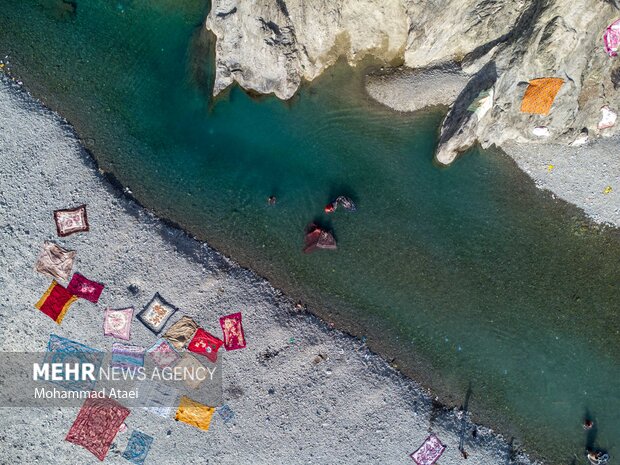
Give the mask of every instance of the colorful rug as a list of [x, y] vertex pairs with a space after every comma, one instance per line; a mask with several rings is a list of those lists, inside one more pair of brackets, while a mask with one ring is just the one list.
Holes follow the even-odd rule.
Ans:
[[232, 314], [220, 318], [220, 325], [222, 329], [224, 338], [224, 346], [227, 351], [232, 350], [242, 349], [246, 347], [246, 343], [242, 323], [242, 316], [240, 312]]
[[89, 230], [89, 227], [86, 210], [86, 205], [82, 205], [73, 209], [65, 209], [53, 211], [58, 236], [63, 237], [79, 232], [84, 232]]
[[112, 346], [112, 354], [110, 366], [130, 369], [130, 370], [139, 368], [144, 366], [144, 361], [145, 349], [142, 347], [114, 342]]
[[138, 398], [141, 406], [144, 410], [162, 417], [167, 418], [171, 416], [173, 407], [175, 406], [178, 396], [178, 390], [173, 387], [169, 384], [167, 384], [146, 380], [140, 382], [138, 386], [139, 392]]
[[192, 338], [199, 326], [191, 317], [183, 316], [169, 328], [163, 336], [166, 339], [178, 350], [182, 350], [185, 346]]
[[430, 434], [420, 448], [410, 455], [411, 457], [417, 465], [433, 465], [441, 456], [446, 448], [435, 434]]
[[[47, 346], [47, 351], [44, 358], [44, 362], [49, 364], [56, 363], [63, 364], [67, 363], [92, 364], [95, 368], [95, 373], [97, 373], [104, 359], [105, 353], [82, 344], [51, 333]], [[49, 381], [66, 389], [77, 391], [89, 391], [95, 388], [96, 380], [63, 380], [57, 381]]]
[[227, 423], [231, 421], [234, 417], [234, 413], [232, 409], [226, 404], [225, 404], [220, 407], [216, 410], [225, 423]]
[[104, 314], [104, 324], [103, 326], [104, 336], [109, 336], [125, 340], [130, 340], [130, 333], [131, 325], [134, 309], [130, 307], [130, 308], [114, 310], [110, 309], [105, 309]]
[[610, 57], [614, 57], [618, 56], [618, 51], [620, 47], [620, 18], [613, 23], [607, 27], [605, 31], [603, 36], [604, 46], [605, 51]]
[[169, 318], [178, 310], [162, 298], [158, 292], [153, 298], [137, 316], [140, 321], [155, 334], [159, 334], [161, 332]]
[[183, 373], [183, 382], [191, 389], [197, 389], [204, 380], [202, 376], [204, 376], [205, 368], [196, 357], [194, 357], [188, 353], [185, 353], [175, 367], [175, 370], [182, 370], [179, 372]]
[[85, 299], [94, 303], [97, 303], [104, 288], [103, 284], [90, 280], [78, 273], [75, 272], [67, 288], [68, 291], [79, 298]]
[[151, 445], [153, 441], [153, 437], [139, 431], [135, 430], [132, 433], [126, 448], [122, 455], [127, 460], [137, 465], [143, 465]]
[[54, 280], [40, 299], [35, 305], [36, 308], [54, 320], [57, 324], [61, 324], [64, 317], [70, 306], [77, 298], [66, 289]]
[[223, 341], [202, 329], [203, 328], [198, 328], [188, 346], [188, 350], [205, 356], [214, 364], [217, 360], [217, 353], [219, 349], [223, 344]]
[[521, 108], [521, 112], [534, 114], [547, 115], [549, 112], [557, 94], [564, 83], [564, 80], [560, 78], [539, 78], [530, 81], [523, 97]]
[[129, 415], [130, 411], [112, 399], [89, 398], [85, 401], [67, 435], [65, 440], [81, 446], [88, 450], [100, 460], [103, 461], [106, 456], [111, 444], [125, 419]]
[[210, 424], [215, 408], [207, 406], [198, 402], [194, 401], [186, 396], [182, 396], [176, 414], [175, 419], [177, 420], [206, 431], [209, 429]]
[[171, 367], [179, 360], [180, 356], [168, 341], [164, 339], [159, 339], [152, 347], [148, 349], [147, 354], [159, 368]]
[[617, 118], [617, 114], [606, 105], [601, 108], [602, 117], [597, 126], [599, 130], [607, 129], [612, 127], [615, 125]]
[[54, 243], [49, 241], [45, 241], [41, 252], [35, 265], [35, 271], [45, 275], [51, 276], [52, 278], [68, 280], [71, 271], [75, 260], [76, 252], [67, 250]]

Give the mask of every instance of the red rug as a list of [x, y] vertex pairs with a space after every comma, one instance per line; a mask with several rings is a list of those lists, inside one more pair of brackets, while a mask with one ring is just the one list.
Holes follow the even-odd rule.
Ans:
[[188, 346], [188, 350], [205, 356], [214, 364], [217, 360], [217, 353], [219, 349], [223, 344], [224, 342], [201, 328], [199, 328], [196, 332], [189, 345]]
[[77, 298], [66, 289], [54, 280], [40, 299], [35, 305], [36, 308], [54, 320], [57, 324], [61, 323], [66, 313], [70, 306]]
[[96, 456], [99, 460], [103, 461], [107, 454], [111, 444], [119, 430], [125, 419], [129, 415], [130, 410], [124, 407], [114, 400], [105, 398], [101, 399], [90, 398], [85, 401], [65, 439], [67, 441], [82, 446]]

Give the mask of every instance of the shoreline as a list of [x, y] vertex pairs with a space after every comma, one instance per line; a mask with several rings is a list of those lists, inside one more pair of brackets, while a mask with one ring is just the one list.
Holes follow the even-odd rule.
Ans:
[[[620, 205], [620, 166], [617, 162], [617, 156], [614, 151], [620, 141], [620, 135], [592, 140], [581, 146], [574, 147], [557, 143], [520, 143], [508, 141], [499, 146], [492, 146], [489, 150], [500, 150], [513, 160], [522, 172], [531, 178], [539, 189], [548, 190], [553, 195], [582, 210], [587, 217], [596, 223], [620, 229], [620, 207], [613, 205]], [[378, 103], [399, 112], [419, 111], [438, 104], [449, 106], [454, 100], [451, 96], [459, 90], [454, 86], [465, 75], [456, 68], [443, 68], [437, 70], [423, 70], [403, 69], [392, 72], [388, 71], [383, 76], [369, 75], [366, 84], [367, 95]], [[447, 83], [437, 77], [452, 74], [458, 79]], [[417, 97], [431, 92], [431, 99]], [[405, 91], [404, 88], [413, 88], [416, 92]], [[608, 186], [612, 188], [610, 192], [604, 193]]]
[[[296, 312], [293, 302], [264, 280], [249, 270], [241, 268], [233, 261], [210, 248], [207, 244], [198, 242], [174, 225], [155, 217], [149, 210], [145, 211], [133, 197], [119, 189], [120, 183], [111, 181], [112, 175], [96, 171], [96, 161], [81, 145], [69, 124], [55, 113], [43, 106], [23, 90], [9, 89], [3, 79], [1, 94], [12, 94], [2, 97], [6, 104], [12, 102], [14, 111], [30, 112], [33, 119], [50, 120], [46, 122], [49, 126], [56, 126], [55, 130], [60, 129], [65, 143], [72, 147], [71, 153], [64, 158], [79, 158], [83, 166], [75, 166], [83, 174], [80, 183], [89, 184], [93, 191], [88, 193], [112, 201], [124, 219], [134, 220], [132, 226], [143, 229], [145, 225], [155, 228], [158, 232], [149, 234], [155, 237], [155, 242], [164, 242], [174, 262], [184, 262], [183, 267], [193, 268], [193, 272], [216, 281], [209, 288], [221, 284], [237, 297], [237, 305], [241, 305], [238, 294], [244, 292], [258, 300], [259, 306], [267, 309], [276, 321], [261, 322], [269, 332], [280, 334], [293, 327], [301, 334], [308, 332], [320, 340], [321, 345], [329, 347], [327, 360], [319, 364], [331, 366], [323, 373], [333, 383], [338, 381], [332, 374], [337, 371], [342, 372], [356, 370], [352, 373], [345, 373], [340, 378], [340, 388], [351, 383], [360, 384], [372, 394], [377, 388], [376, 382], [385, 383], [381, 390], [389, 389], [398, 406], [413, 407], [413, 419], [411, 413], [402, 412], [400, 419], [395, 413], [397, 406], [385, 402], [379, 408], [389, 410], [391, 419], [400, 422], [399, 431], [409, 431], [412, 437], [400, 444], [395, 444], [393, 438], [386, 437], [386, 429], [382, 430], [382, 441], [388, 441], [393, 451], [405, 446], [408, 450], [407, 454], [393, 455], [383, 453], [376, 456], [386, 463], [402, 463], [406, 455], [414, 450], [427, 434], [428, 424], [439, 434], [448, 446], [442, 462], [449, 464], [462, 460], [457, 448], [458, 442], [453, 441], [464, 429], [471, 430], [474, 426], [466, 420], [465, 424], [460, 420], [458, 409], [447, 409], [435, 403], [428, 392], [411, 379], [389, 367], [388, 363], [379, 356], [371, 352], [358, 340], [341, 332], [330, 329], [328, 324], [312, 314]], [[507, 458], [514, 457], [516, 463], [529, 463], [528, 459], [520, 453], [515, 451], [502, 437], [483, 427], [477, 427], [479, 438], [466, 440], [466, 450], [480, 463], [498, 463], [496, 454], [503, 454], [501, 462], [505, 462]], [[8, 324], [28, 319], [40, 329], [51, 327], [50, 322], [43, 320], [22, 302], [28, 302], [39, 290], [27, 293], [28, 298], [19, 300], [19, 305], [27, 308]], [[277, 351], [278, 359], [284, 351], [285, 358], [291, 358], [284, 363], [290, 368], [299, 369], [299, 357], [285, 344]], [[31, 258], [37, 251], [40, 240], [29, 237], [28, 243], [20, 244], [27, 252], [25, 256]], [[70, 338], [72, 332], [79, 334], [69, 313], [69, 319], [57, 330]], [[303, 354], [302, 360], [308, 364], [316, 350], [311, 343], [309, 348], [295, 347], [299, 352]], [[30, 276], [25, 277], [25, 282], [36, 282], [40, 288], [44, 280], [39, 276], [32, 276], [31, 267], [27, 267], [24, 272]], [[276, 402], [280, 406], [284, 404], [289, 406], [285, 411], [296, 411], [299, 407], [287, 397]], [[103, 340], [100, 335], [89, 334], [86, 340], [82, 337], [74, 336], [78, 340], [94, 344]], [[126, 297], [126, 289], [122, 291], [122, 284], [114, 282], [112, 286], [113, 295]], [[76, 247], [80, 258], [78, 263], [87, 270], [94, 264], [86, 262], [83, 258], [86, 253], [80, 248]], [[249, 367], [238, 364], [239, 357], [234, 357], [238, 376], [243, 376]], [[84, 242], [84, 248], [93, 248], [89, 238], [95, 233], [89, 233], [77, 239]], [[249, 353], [260, 355], [257, 348], [246, 351], [241, 357], [247, 362], [249, 358]], [[366, 462], [376, 446], [371, 447], [370, 439], [363, 439], [367, 441]], [[52, 206], [46, 202], [43, 207], [37, 204], [33, 209], [43, 210], [42, 215]], [[12, 344], [5, 339], [4, 349], [16, 350], [19, 346]], [[339, 429], [356, 422], [349, 418], [340, 422]], [[36, 236], [41, 235], [51, 239], [49, 230], [38, 230]], [[22, 165], [14, 175], [30, 174]], [[154, 420], [146, 415], [140, 415], [139, 420], [143, 420], [147, 423]], [[266, 351], [274, 350], [271, 345], [261, 343]], [[148, 272], [140, 275], [140, 280], [149, 280]], [[333, 437], [334, 431], [321, 433], [327, 438]], [[65, 197], [72, 198], [76, 196], [75, 192], [65, 193]], [[219, 434], [227, 428], [222, 424], [218, 424]], [[99, 327], [89, 328], [92, 333], [99, 333]], [[369, 370], [374, 380], [364, 379]], [[376, 431], [368, 431], [375, 441], [377, 435]], [[196, 311], [197, 303], [193, 302], [188, 306]], [[257, 341], [263, 338], [257, 332], [253, 339]], [[221, 283], [231, 278], [235, 283]], [[64, 418], [65, 423], [71, 420], [72, 415]], [[89, 316], [93, 316], [93, 309], [88, 309]], [[340, 360], [338, 354], [345, 355], [344, 360]], [[42, 334], [39, 340], [46, 339], [46, 334]], [[277, 397], [281, 397], [269, 394], [267, 399]], [[343, 418], [347, 418], [347, 412], [342, 412]], [[305, 432], [304, 428], [299, 428], [301, 435]], [[239, 412], [245, 414], [244, 409], [240, 408]], [[410, 399], [412, 391], [415, 399]], [[303, 398], [304, 389], [299, 395]], [[63, 449], [70, 447], [64, 444]], [[69, 334], [65, 332], [67, 325]], [[60, 207], [56, 202], [53, 206]], [[311, 425], [316, 421], [312, 418]], [[404, 426], [413, 421], [412, 425]], [[146, 286], [140, 285], [141, 290]], [[140, 298], [147, 298], [146, 294]], [[100, 267], [105, 265], [98, 263]]]

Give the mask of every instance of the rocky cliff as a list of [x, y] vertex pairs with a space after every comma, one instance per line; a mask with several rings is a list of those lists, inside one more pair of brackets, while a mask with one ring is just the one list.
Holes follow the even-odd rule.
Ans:
[[341, 56], [346, 56], [352, 64], [367, 54], [373, 54], [389, 61], [404, 54], [409, 34], [409, 25], [404, 5], [400, 0], [309, 0], [257, 0], [253, 1], [233, 0], [214, 0], [205, 26], [216, 35], [216, 74], [214, 95], [236, 81], [244, 88], [262, 93], [273, 93], [280, 98], [287, 99], [294, 95], [303, 79], [312, 80]]
[[[453, 69], [466, 84], [451, 102], [450, 110], [442, 125], [437, 160], [447, 165], [462, 151], [478, 141], [484, 146], [500, 145], [506, 141], [533, 142], [557, 141], [568, 144], [576, 140], [614, 134], [619, 126], [599, 130], [602, 107], [606, 105], [615, 111], [620, 104], [620, 59], [608, 57], [601, 46], [604, 29], [620, 14], [614, 0], [309, 0], [215, 0], [205, 25], [217, 36], [215, 95], [235, 81], [245, 88], [262, 93], [273, 93], [283, 99], [291, 98], [303, 80], [312, 80], [341, 56], [354, 63], [369, 54], [387, 61], [402, 60], [404, 68], [419, 71], [423, 69]], [[520, 106], [528, 81], [542, 77], [558, 77], [565, 80], [548, 115], [521, 113]], [[472, 104], [482, 91], [493, 91], [485, 112], [472, 112]], [[395, 92], [402, 92], [401, 78]]]

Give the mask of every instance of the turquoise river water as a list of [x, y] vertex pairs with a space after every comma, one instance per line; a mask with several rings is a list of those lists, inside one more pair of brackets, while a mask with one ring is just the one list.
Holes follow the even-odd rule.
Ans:
[[[477, 418], [523, 441], [527, 450], [554, 463], [584, 463], [585, 434], [580, 425], [588, 411], [599, 427], [590, 440], [616, 457], [620, 454], [620, 325], [616, 309], [620, 300], [620, 236], [617, 230], [594, 227], [576, 209], [540, 192], [507, 156], [495, 151], [471, 151], [448, 169], [439, 169], [432, 161], [442, 110], [402, 115], [370, 102], [363, 90], [363, 70], [337, 65], [285, 103], [271, 97], [252, 98], [236, 87], [213, 103], [209, 97], [213, 71], [213, 43], [201, 26], [209, 6], [203, 1], [139, 0], [0, 0], [0, 54], [9, 56], [13, 71], [35, 95], [69, 119], [104, 169], [114, 174], [142, 203], [267, 278], [322, 317], [359, 336], [367, 336], [368, 344], [436, 393], [445, 403], [459, 405], [472, 385], [470, 408]], [[334, 228], [339, 250], [302, 255], [303, 227], [313, 219]], [[324, 216], [321, 207], [342, 192], [358, 202], [358, 213]], [[277, 207], [267, 207], [266, 197], [277, 194]]]

